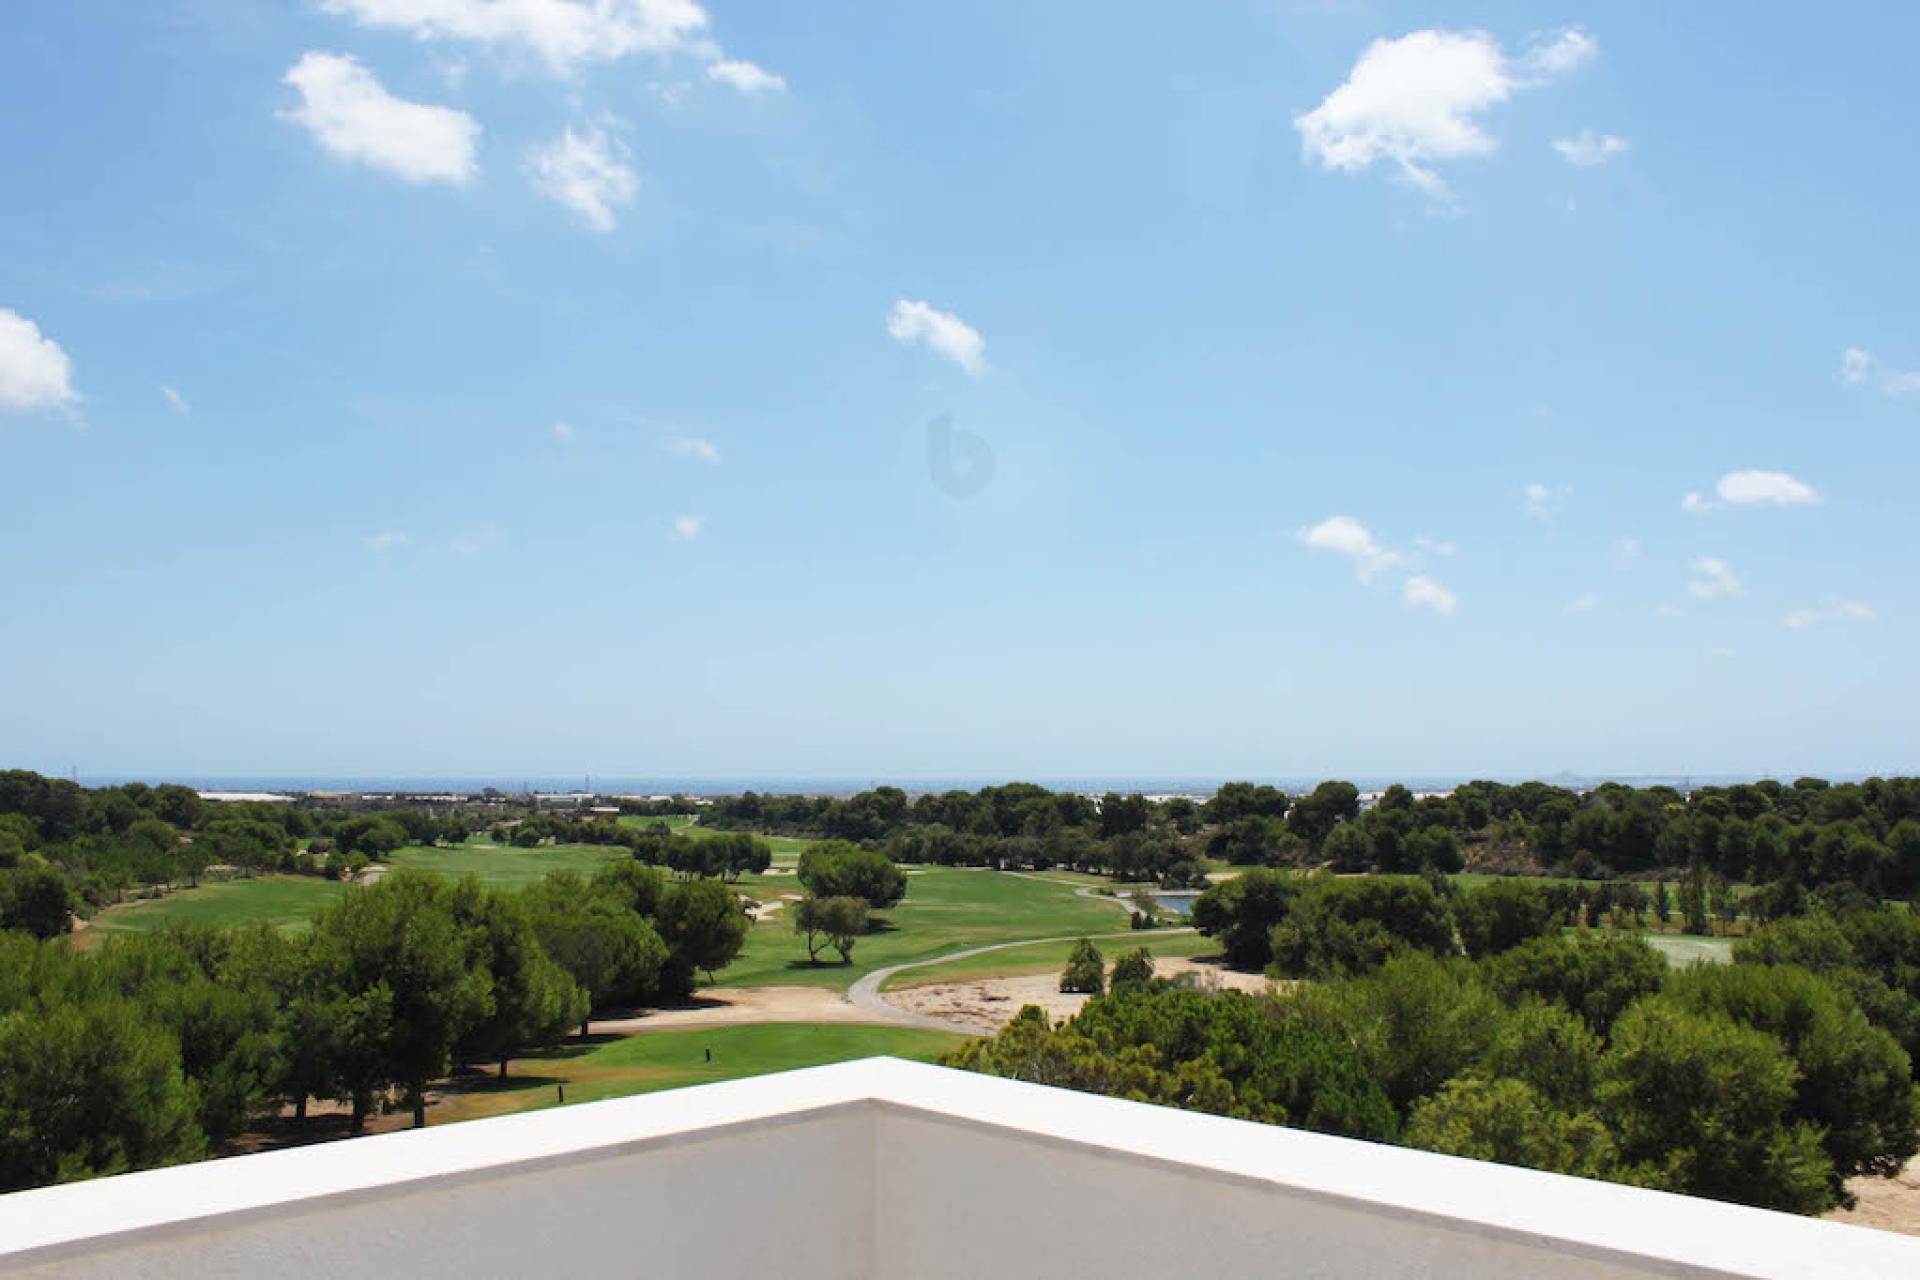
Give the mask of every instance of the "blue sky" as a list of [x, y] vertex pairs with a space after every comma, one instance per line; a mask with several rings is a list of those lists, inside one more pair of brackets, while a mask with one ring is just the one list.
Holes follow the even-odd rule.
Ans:
[[1770, 6], [1322, 3], [909, 5], [537, 0], [73, 0], [21, 6], [0, 43], [0, 599], [0, 740], [6, 764], [95, 775], [481, 773], [850, 777], [1904, 771], [1920, 769], [1912, 485], [1920, 448], [1912, 6], [1859, 4], [1818, 18]]

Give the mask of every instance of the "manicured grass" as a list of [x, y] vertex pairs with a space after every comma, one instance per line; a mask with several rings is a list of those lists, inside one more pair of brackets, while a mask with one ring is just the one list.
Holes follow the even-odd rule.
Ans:
[[81, 937], [84, 941], [89, 935], [161, 929], [171, 924], [226, 928], [266, 923], [287, 931], [305, 930], [315, 912], [337, 900], [347, 890], [345, 884], [309, 876], [276, 875], [204, 882], [196, 889], [178, 889], [161, 898], [142, 900], [112, 907], [95, 917]]
[[[91, 922], [88, 933], [159, 929], [174, 923], [226, 928], [266, 923], [287, 931], [306, 929], [314, 912], [340, 898], [347, 885], [315, 876], [273, 875], [203, 882], [199, 888], [177, 888], [164, 897], [118, 905], [104, 911]], [[496, 846], [483, 838], [455, 847], [404, 847], [382, 860], [383, 865], [455, 877], [473, 874], [490, 887], [520, 889], [554, 871], [567, 870], [590, 874], [605, 864], [630, 856], [619, 846], [561, 845], [524, 849]]]
[[[907, 970], [884, 982], [883, 991], [937, 982], [946, 982], [993, 977], [1014, 977], [1057, 972], [1064, 968], [1074, 942], [1045, 942], [1013, 947], [942, 964]], [[1141, 931], [1121, 937], [1095, 937], [1096, 944], [1109, 962], [1123, 954], [1144, 947], [1157, 957], [1188, 957], [1218, 954], [1220, 949], [1218, 941], [1190, 932]]]
[[1642, 935], [1647, 943], [1665, 955], [1670, 965], [1677, 968], [1684, 968], [1698, 961], [1710, 963], [1725, 963], [1731, 960], [1733, 939], [1722, 937], [1705, 937], [1697, 935], [1662, 935], [1649, 933]]
[[1536, 886], [1571, 886], [1583, 883], [1577, 878], [1540, 876], [1513, 876], [1482, 873], [1461, 873], [1449, 877], [1451, 882], [1462, 889], [1470, 890], [1501, 882], [1518, 882]]
[[[1002, 941], [1118, 931], [1126, 928], [1127, 916], [1113, 901], [1079, 897], [1071, 886], [989, 871], [940, 868], [909, 874], [907, 898], [892, 910], [877, 914], [878, 930], [858, 940], [851, 964], [808, 964], [802, 942], [784, 912], [753, 928], [743, 954], [719, 974], [720, 986], [803, 985], [842, 990], [873, 969]], [[774, 877], [760, 883], [797, 893], [799, 887], [791, 878]]]
[[968, 1039], [962, 1034], [903, 1028], [849, 1024], [769, 1023], [637, 1034], [600, 1043], [572, 1044], [512, 1062], [508, 1080], [477, 1082], [447, 1098], [429, 1113], [433, 1124], [556, 1106], [559, 1086], [564, 1085], [568, 1104], [696, 1085], [880, 1055], [930, 1062]]
[[530, 848], [515, 848], [480, 838], [455, 847], [403, 847], [380, 861], [395, 870], [416, 870], [453, 877], [476, 876], [485, 886], [512, 889], [521, 888], [555, 871], [572, 871], [588, 876], [605, 864], [630, 859], [631, 852], [618, 845], [553, 845]]

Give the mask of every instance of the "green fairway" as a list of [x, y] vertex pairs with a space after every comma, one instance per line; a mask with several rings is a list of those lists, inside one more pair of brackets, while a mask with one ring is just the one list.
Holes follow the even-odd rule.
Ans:
[[1667, 958], [1669, 964], [1677, 968], [1684, 968], [1696, 962], [1725, 963], [1731, 960], [1733, 940], [1729, 938], [1692, 935], [1669, 935], [1643, 934], [1644, 940]]
[[[803, 985], [843, 990], [867, 971], [997, 942], [1125, 930], [1128, 915], [1113, 901], [1078, 896], [1072, 886], [992, 871], [944, 868], [915, 870], [908, 877], [908, 895], [897, 907], [876, 915], [877, 931], [858, 939], [851, 964], [808, 964], [803, 946], [784, 911], [752, 929], [742, 955], [719, 974], [720, 986]], [[759, 882], [764, 896], [768, 891], [798, 892], [798, 885], [789, 878], [771, 877]]]
[[[94, 919], [90, 929], [105, 932], [158, 929], [174, 923], [225, 928], [264, 923], [289, 931], [305, 928], [313, 913], [337, 899], [347, 886], [315, 876], [271, 875], [259, 877], [204, 881], [199, 888], [178, 888], [161, 898], [136, 901], [108, 908]], [[381, 861], [385, 866], [454, 877], [475, 875], [487, 886], [517, 890], [554, 871], [569, 870], [588, 875], [607, 863], [631, 856], [620, 846], [560, 845], [523, 849], [493, 845], [483, 838], [455, 847], [404, 847]]]
[[515, 848], [482, 839], [451, 847], [429, 847], [411, 846], [396, 850], [380, 862], [396, 870], [416, 870], [453, 877], [473, 875], [488, 887], [518, 889], [557, 871], [572, 871], [588, 876], [607, 863], [630, 859], [631, 853], [621, 846], [573, 844]]
[[315, 912], [337, 900], [346, 890], [344, 883], [308, 876], [277, 875], [205, 882], [197, 889], [178, 889], [161, 898], [136, 901], [109, 908], [93, 919], [86, 933], [107, 933], [156, 930], [172, 924], [224, 928], [266, 923], [288, 931], [304, 929]]
[[[1014, 977], [1061, 971], [1074, 942], [1044, 942], [1012, 947], [941, 964], [907, 970], [886, 981], [881, 989], [889, 990], [929, 983], [996, 977]], [[1143, 947], [1156, 957], [1189, 957], [1218, 954], [1221, 946], [1216, 940], [1190, 932], [1142, 931], [1116, 937], [1096, 937], [1095, 942], [1109, 963], [1123, 954]]]
[[558, 1087], [564, 1085], [568, 1104], [721, 1081], [879, 1055], [931, 1061], [967, 1040], [963, 1034], [903, 1028], [849, 1024], [772, 1023], [638, 1034], [596, 1044], [570, 1045], [514, 1061], [508, 1081], [487, 1080], [460, 1089], [432, 1110], [432, 1124], [548, 1107], [558, 1103]]

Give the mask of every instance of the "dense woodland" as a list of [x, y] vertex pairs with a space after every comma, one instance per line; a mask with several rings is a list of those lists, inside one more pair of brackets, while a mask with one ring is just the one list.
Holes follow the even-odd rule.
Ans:
[[[423, 1111], [425, 1091], [458, 1064], [494, 1065], [555, 1042], [593, 1013], [683, 993], [738, 955], [750, 923], [730, 881], [769, 866], [765, 833], [810, 835], [791, 921], [811, 960], [834, 950], [844, 963], [873, 918], [907, 891], [901, 862], [1083, 870], [1204, 887], [1192, 917], [1235, 965], [1305, 982], [1285, 997], [1217, 995], [1152, 983], [1137, 956], [1078, 1020], [1057, 1029], [1031, 1013], [961, 1056], [966, 1066], [1155, 1101], [1809, 1212], [1840, 1202], [1845, 1177], [1892, 1170], [1916, 1149], [1913, 1063], [1920, 1060], [1920, 918], [1905, 907], [1920, 880], [1920, 783], [1906, 779], [1696, 789], [1471, 785], [1439, 798], [1392, 789], [1365, 811], [1353, 785], [1330, 781], [1299, 797], [1256, 783], [1227, 784], [1207, 803], [1112, 794], [1096, 800], [1022, 784], [914, 798], [888, 787], [845, 798], [738, 796], [711, 805], [697, 839], [656, 824], [548, 813], [501, 796], [456, 805], [207, 803], [182, 786], [84, 788], [28, 772], [0, 773], [0, 1189], [188, 1160], [311, 1099], [339, 1101], [356, 1127], [380, 1105]], [[67, 939], [74, 921], [144, 887], [191, 883], [210, 869], [344, 876], [403, 845], [459, 842], [480, 831], [502, 844], [595, 843], [627, 850], [591, 878], [561, 872], [518, 893], [400, 871], [348, 894], [298, 937], [255, 929], [110, 937], [83, 951]], [[1635, 933], [1651, 923], [1703, 933], [1741, 922], [1733, 967], [1673, 973]], [[1465, 892], [1445, 874], [1465, 868], [1566, 874], [1562, 884], [1501, 879]], [[1074, 981], [1088, 991], [1109, 981], [1083, 954]], [[1224, 862], [1246, 870], [1217, 885], [1207, 875]]]
[[704, 814], [704, 824], [750, 831], [842, 838], [884, 849], [898, 861], [1031, 868], [1062, 867], [1159, 881], [1169, 887], [1203, 884], [1206, 862], [1391, 874], [1475, 870], [1606, 880], [1682, 879], [1754, 886], [1746, 898], [1763, 919], [1798, 913], [1811, 895], [1839, 891], [1906, 900], [1920, 891], [1920, 778], [1894, 778], [1842, 784], [1804, 777], [1789, 785], [1771, 781], [1692, 790], [1607, 784], [1583, 793], [1539, 783], [1472, 782], [1444, 796], [1417, 797], [1402, 785], [1389, 788], [1364, 812], [1355, 785], [1331, 780], [1300, 796], [1254, 782], [1227, 783], [1206, 803], [1110, 793], [1098, 799], [1022, 784], [917, 796], [886, 786], [845, 798], [746, 794], [720, 799]]
[[1734, 963], [1674, 970], [1638, 935], [1620, 932], [1564, 932], [1542, 890], [1516, 881], [1450, 898], [1418, 878], [1337, 879], [1255, 871], [1235, 902], [1216, 902], [1203, 924], [1230, 946], [1262, 955], [1282, 985], [1265, 997], [1151, 980], [1151, 960], [1128, 956], [1107, 981], [1090, 943], [1077, 950], [1062, 978], [1062, 989], [1106, 992], [1058, 1027], [1030, 1006], [995, 1038], [969, 1043], [950, 1060], [967, 1069], [1156, 1103], [1797, 1212], [1818, 1213], [1848, 1201], [1847, 1178], [1895, 1173], [1920, 1147], [1920, 1101], [1913, 1070], [1920, 1044], [1920, 917], [1904, 910], [1861, 906], [1770, 924], [1734, 946]]
[[590, 879], [560, 872], [519, 893], [483, 889], [476, 883], [401, 872], [350, 893], [296, 937], [269, 930], [172, 930], [112, 937], [88, 952], [16, 931], [0, 933], [0, 1190], [184, 1161], [286, 1109], [303, 1120], [311, 1097], [348, 1106], [356, 1130], [380, 1102], [407, 1106], [423, 1124], [425, 1090], [458, 1064], [487, 1064], [504, 1074], [512, 1056], [556, 1043], [597, 1009], [626, 1007], [690, 991], [699, 972], [710, 974], [737, 956], [750, 924], [733, 891], [715, 879], [675, 880], [631, 860], [614, 862]]

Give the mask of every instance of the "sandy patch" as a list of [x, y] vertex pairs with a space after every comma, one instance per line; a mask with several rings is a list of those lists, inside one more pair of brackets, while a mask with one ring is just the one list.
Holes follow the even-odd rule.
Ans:
[[[941, 1019], [980, 1033], [991, 1034], [1002, 1028], [1027, 1004], [1037, 1005], [1054, 1021], [1079, 1013], [1088, 996], [1059, 992], [1057, 973], [1027, 976], [930, 983], [886, 991], [883, 1000], [909, 1013]], [[1166, 978], [1185, 973], [1200, 973], [1203, 984], [1258, 993], [1269, 987], [1264, 975], [1230, 971], [1219, 965], [1182, 958], [1156, 958], [1155, 976]]]
[[831, 1022], [874, 1023], [884, 1020], [851, 1004], [841, 993], [812, 987], [791, 986], [726, 989], [710, 989], [676, 1005], [617, 1018], [593, 1019], [590, 1029], [597, 1034], [762, 1022]]
[[1920, 1236], [1920, 1158], [1916, 1158], [1892, 1179], [1869, 1177], [1851, 1179], [1847, 1187], [1859, 1200], [1853, 1210], [1836, 1210], [1824, 1216], [1829, 1220], [1896, 1233]]
[[779, 900], [768, 902], [754, 902], [747, 909], [749, 916], [756, 924], [770, 919], [776, 915], [789, 903], [803, 900], [803, 895], [792, 893], [781, 894]]

